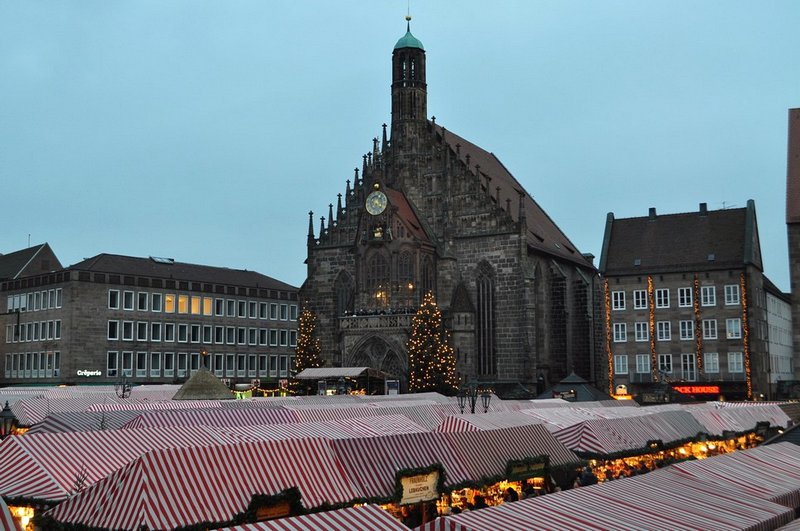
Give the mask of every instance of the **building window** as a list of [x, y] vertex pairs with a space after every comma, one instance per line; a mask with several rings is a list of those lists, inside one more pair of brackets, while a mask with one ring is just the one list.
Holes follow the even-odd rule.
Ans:
[[625, 310], [625, 291], [612, 291], [611, 295], [612, 301], [612, 310]]
[[108, 329], [107, 340], [119, 340], [119, 321], [108, 321]]
[[738, 305], [740, 302], [740, 289], [739, 285], [733, 284], [735, 285], [725, 285], [724, 289], [725, 291], [725, 305]]
[[648, 305], [648, 301], [647, 294], [646, 290], [633, 290], [634, 300], [634, 309], [647, 309]]
[[701, 306], [716, 306], [716, 295], [715, 286], [702, 286], [701, 289]]
[[177, 353], [177, 377], [185, 377], [187, 372], [187, 353]]
[[202, 306], [202, 297], [196, 296], [190, 296], [190, 301], [191, 315], [200, 315], [202, 312], [201, 304]]
[[679, 298], [678, 305], [680, 307], [692, 307], [693, 303], [692, 287], [683, 287], [678, 289], [678, 294]]
[[229, 327], [231, 326], [227, 327], [226, 328], [226, 344], [227, 344], [231, 345], [236, 343], [236, 331], [235, 327]]
[[672, 373], [672, 354], [658, 354], [659, 371], [669, 374]]
[[189, 310], [189, 295], [178, 295], [178, 314], [187, 314]]
[[298, 306], [293, 304], [289, 306], [289, 320], [292, 321], [297, 321], [298, 317]]
[[213, 328], [211, 325], [203, 325], [203, 335], [202, 342], [205, 344], [212, 344]]
[[151, 293], [151, 311], [156, 312], [162, 312], [162, 293]]
[[281, 304], [280, 307], [280, 320], [284, 321], [288, 320], [288, 305], [286, 304]]
[[278, 304], [276, 303], [270, 303], [270, 320], [277, 320], [278, 318]]
[[[389, 305], [389, 264], [385, 257], [381, 254], [375, 254], [368, 260], [367, 277], [367, 288], [369, 292], [369, 301], [371, 306], [382, 307]], [[283, 310], [281, 310], [281, 319], [286, 320], [288, 316], [284, 317]]]
[[190, 329], [190, 343], [200, 343], [201, 326], [198, 324], [191, 324]]
[[642, 321], [633, 324], [636, 331], [636, 341], [650, 341], [650, 328], [648, 325], [647, 321]]
[[139, 292], [137, 295], [137, 311], [148, 311], [149, 294], [146, 292]]
[[656, 308], [668, 308], [670, 304], [669, 297], [669, 290], [665, 288], [657, 289], [655, 291]]
[[231, 299], [227, 299], [226, 302], [226, 307], [227, 305], [226, 312], [228, 317], [236, 317], [236, 301]]
[[127, 341], [133, 341], [133, 321], [123, 321], [122, 326], [122, 340]]
[[213, 299], [208, 297], [203, 297], [203, 315], [206, 316], [210, 316], [212, 315], [214, 310], [213, 305]]
[[120, 299], [120, 294], [119, 290], [108, 290], [108, 309], [119, 309]]
[[235, 360], [236, 358], [234, 354], [226, 354], [226, 363], [225, 370], [226, 376], [230, 377], [235, 376]]
[[161, 322], [151, 322], [151, 330], [150, 334], [151, 338], [151, 341], [157, 342], [161, 342]]
[[268, 303], [264, 302], [260, 302], [259, 305], [259, 318], [262, 319], [267, 319], [268, 317]]
[[150, 357], [150, 377], [160, 377], [161, 373], [161, 352], [151, 352]]
[[217, 316], [224, 316], [224, 299], [220, 299], [218, 298], [214, 300], [214, 315]]
[[613, 336], [614, 342], [627, 342], [627, 328], [626, 323], [613, 323]]
[[619, 375], [628, 375], [628, 355], [614, 355], [614, 374]]
[[289, 346], [292, 347], [296, 347], [297, 345], [297, 331], [295, 330], [290, 330], [289, 333]]
[[61, 308], [62, 306], [63, 298], [62, 289], [58, 287], [55, 291], [56, 297], [56, 305], [55, 303], [56, 308]]
[[278, 330], [276, 329], [270, 329], [269, 334], [269, 345], [272, 346], [277, 346], [278, 344]]
[[137, 341], [147, 341], [148, 330], [149, 326], [148, 322], [137, 322], [136, 331], [137, 329], [136, 337]]
[[224, 344], [225, 340], [225, 327], [221, 326], [214, 326], [214, 344]]
[[246, 370], [246, 354], [237, 354], [237, 376], [241, 377], [245, 376]]
[[165, 302], [164, 311], [167, 313], [174, 313], [176, 308], [176, 296], [173, 294], [166, 294], [165, 297]]
[[123, 310], [134, 310], [134, 291], [123, 291]]
[[280, 346], [288, 346], [288, 331], [286, 330], [280, 330]]
[[719, 373], [719, 357], [718, 353], [714, 352], [708, 352], [704, 354], [704, 371], [707, 373]]
[[237, 344], [242, 345], [246, 344], [246, 328], [240, 326], [237, 330]]
[[257, 337], [258, 329], [256, 328], [249, 328], [248, 331], [248, 344], [251, 345], [257, 345]]
[[273, 378], [277, 377], [278, 360], [278, 356], [274, 355], [269, 357], [269, 376]]
[[241, 318], [246, 318], [247, 316], [247, 305], [246, 301], [241, 301], [241, 300], [237, 302], [238, 308], [238, 317]]
[[174, 353], [170, 352], [166, 352], [164, 355], [164, 377], [172, 377], [174, 373]]
[[255, 377], [257, 373], [257, 357], [254, 353], [248, 356], [248, 377]]
[[636, 374], [646, 374], [651, 372], [650, 365], [651, 360], [650, 355], [646, 354], [636, 354]]
[[703, 329], [703, 339], [717, 339], [717, 323], [716, 319], [707, 319], [702, 321]]
[[657, 335], [657, 341], [669, 341], [671, 338], [671, 321], [660, 321], [656, 323]]
[[253, 319], [257, 318], [258, 314], [258, 303], [255, 301], [249, 301], [248, 304], [248, 310], [249, 318]]
[[118, 375], [118, 351], [108, 351], [107, 354], [107, 377], [114, 377]]
[[495, 286], [491, 268], [485, 264], [481, 264], [481, 270], [476, 281], [477, 285], [477, 335], [478, 375], [496, 375], [495, 326]]
[[743, 359], [742, 352], [728, 352], [728, 373], [742, 373], [744, 369], [743, 368]]
[[680, 340], [694, 340], [694, 321], [690, 320], [680, 320]]
[[682, 376], [683, 380], [690, 381], [696, 381], [697, 376], [696, 369], [696, 360], [695, 353], [684, 353], [681, 355], [682, 361]]
[[131, 377], [133, 376], [133, 352], [129, 351], [123, 351], [122, 354], [122, 376]]
[[178, 325], [178, 330], [177, 341], [179, 342], [186, 343], [188, 339], [188, 325], [180, 323]]
[[164, 323], [164, 342], [174, 342], [175, 338], [175, 323]]
[[727, 339], [739, 339], [742, 337], [741, 322], [741, 318], [730, 318], [726, 320], [726, 327]]
[[260, 327], [258, 336], [259, 340], [258, 339], [258, 344], [262, 346], [267, 346], [268, 344], [268, 330], [265, 328], [261, 328]]

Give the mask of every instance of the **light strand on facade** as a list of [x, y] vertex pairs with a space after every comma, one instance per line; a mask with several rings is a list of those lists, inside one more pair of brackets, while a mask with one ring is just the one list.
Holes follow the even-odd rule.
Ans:
[[703, 348], [702, 325], [702, 318], [700, 308], [700, 282], [697, 274], [695, 274], [693, 284], [693, 295], [694, 327], [696, 358], [696, 362], [699, 373], [702, 374], [704, 369], [703, 362]]
[[651, 368], [652, 377], [654, 382], [659, 382], [658, 361], [656, 352], [655, 329], [655, 306], [654, 287], [652, 277], [648, 275], [647, 280], [648, 304], [649, 310], [649, 314], [648, 318], [650, 346]]
[[747, 398], [749, 400], [753, 399], [752, 386], [751, 361], [750, 357], [749, 334], [748, 311], [748, 305], [746, 285], [746, 277], [743, 271], [740, 275], [740, 286], [742, 306], [743, 349], [745, 376], [746, 376]]
[[614, 381], [613, 377], [614, 373], [614, 365], [611, 336], [612, 332], [611, 312], [610, 289], [608, 279], [604, 279], [605, 318], [606, 324], [606, 335], [605, 339], [607, 356], [609, 395], [614, 395]]

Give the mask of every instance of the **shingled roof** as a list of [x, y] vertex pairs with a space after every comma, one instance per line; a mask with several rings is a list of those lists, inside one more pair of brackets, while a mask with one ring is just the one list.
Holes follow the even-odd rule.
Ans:
[[224, 284], [230, 284], [238, 286], [290, 291], [297, 291], [296, 287], [290, 285], [254, 271], [232, 269], [226, 268], [177, 262], [170, 259], [144, 258], [107, 254], [103, 253], [84, 260], [67, 268], [72, 270], [98, 272], [125, 275], [147, 276], [167, 279]]
[[758, 235], [754, 202], [749, 200], [746, 208], [729, 209], [708, 211], [703, 203], [697, 212], [663, 215], [657, 215], [654, 208], [649, 216], [623, 219], [615, 219], [612, 212], [608, 215], [599, 270], [606, 275], [614, 275], [707, 270], [737, 268], [749, 263], [763, 271]]
[[[52, 255], [51, 259], [45, 256], [49, 261], [48, 271], [61, 269], [61, 265], [52, 253], [47, 243], [43, 243], [35, 246], [30, 247], [0, 256], [0, 280], [9, 280], [18, 278], [20, 276], [25, 276], [25, 268], [41, 253], [48, 252]], [[36, 270], [35, 273], [41, 273], [42, 271]]]
[[491, 177], [491, 197], [498, 197], [497, 187], [500, 187], [498, 204], [503, 207], [509, 199], [512, 206], [510, 213], [513, 220], [518, 221], [519, 215], [519, 194], [523, 193], [524, 213], [528, 230], [527, 239], [529, 248], [568, 260], [582, 266], [594, 269], [593, 265], [579, 251], [555, 223], [494, 154], [443, 128], [437, 124], [431, 122], [437, 134], [443, 136], [451, 151], [452, 156], [466, 163], [466, 156], [470, 157], [469, 169], [475, 171], [476, 165], [480, 165], [481, 181], [485, 175]]

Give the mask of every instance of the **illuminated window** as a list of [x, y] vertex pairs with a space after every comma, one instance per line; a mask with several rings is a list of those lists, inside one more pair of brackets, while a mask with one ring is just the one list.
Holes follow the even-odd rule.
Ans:
[[189, 296], [185, 295], [178, 295], [178, 313], [183, 314], [188, 314]]
[[212, 298], [204, 297], [203, 300], [203, 315], [208, 316], [213, 315], [214, 307], [214, 303]]
[[197, 296], [193, 296], [190, 298], [191, 302], [191, 315], [201, 315], [201, 308], [202, 298]]
[[165, 300], [164, 311], [168, 313], [175, 313], [175, 294], [165, 294]]

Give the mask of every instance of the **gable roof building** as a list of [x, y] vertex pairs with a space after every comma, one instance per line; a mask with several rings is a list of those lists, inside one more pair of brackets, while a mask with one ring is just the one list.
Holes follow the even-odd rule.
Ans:
[[675, 388], [705, 397], [750, 398], [775, 391], [769, 383], [765, 284], [754, 201], [749, 200], [744, 208], [709, 210], [704, 202], [696, 212], [660, 215], [652, 207], [647, 216], [619, 219], [608, 213], [600, 263], [606, 295], [606, 353], [609, 381], [645, 393], [668, 384]]
[[308, 234], [308, 275], [300, 294], [319, 318], [318, 332], [330, 365], [374, 367], [405, 382], [408, 370], [407, 344], [413, 314], [425, 293], [433, 292], [451, 330], [457, 357], [457, 373], [461, 381], [491, 383], [495, 389], [535, 386], [538, 375], [554, 383], [574, 370], [589, 381], [597, 379], [594, 355], [599, 339], [595, 316], [599, 286], [591, 255], [583, 255], [495, 155], [448, 130], [428, 115], [425, 46], [408, 30], [392, 51], [391, 123], [374, 142], [334, 207], [331, 203], [317, 230], [311, 213]]

